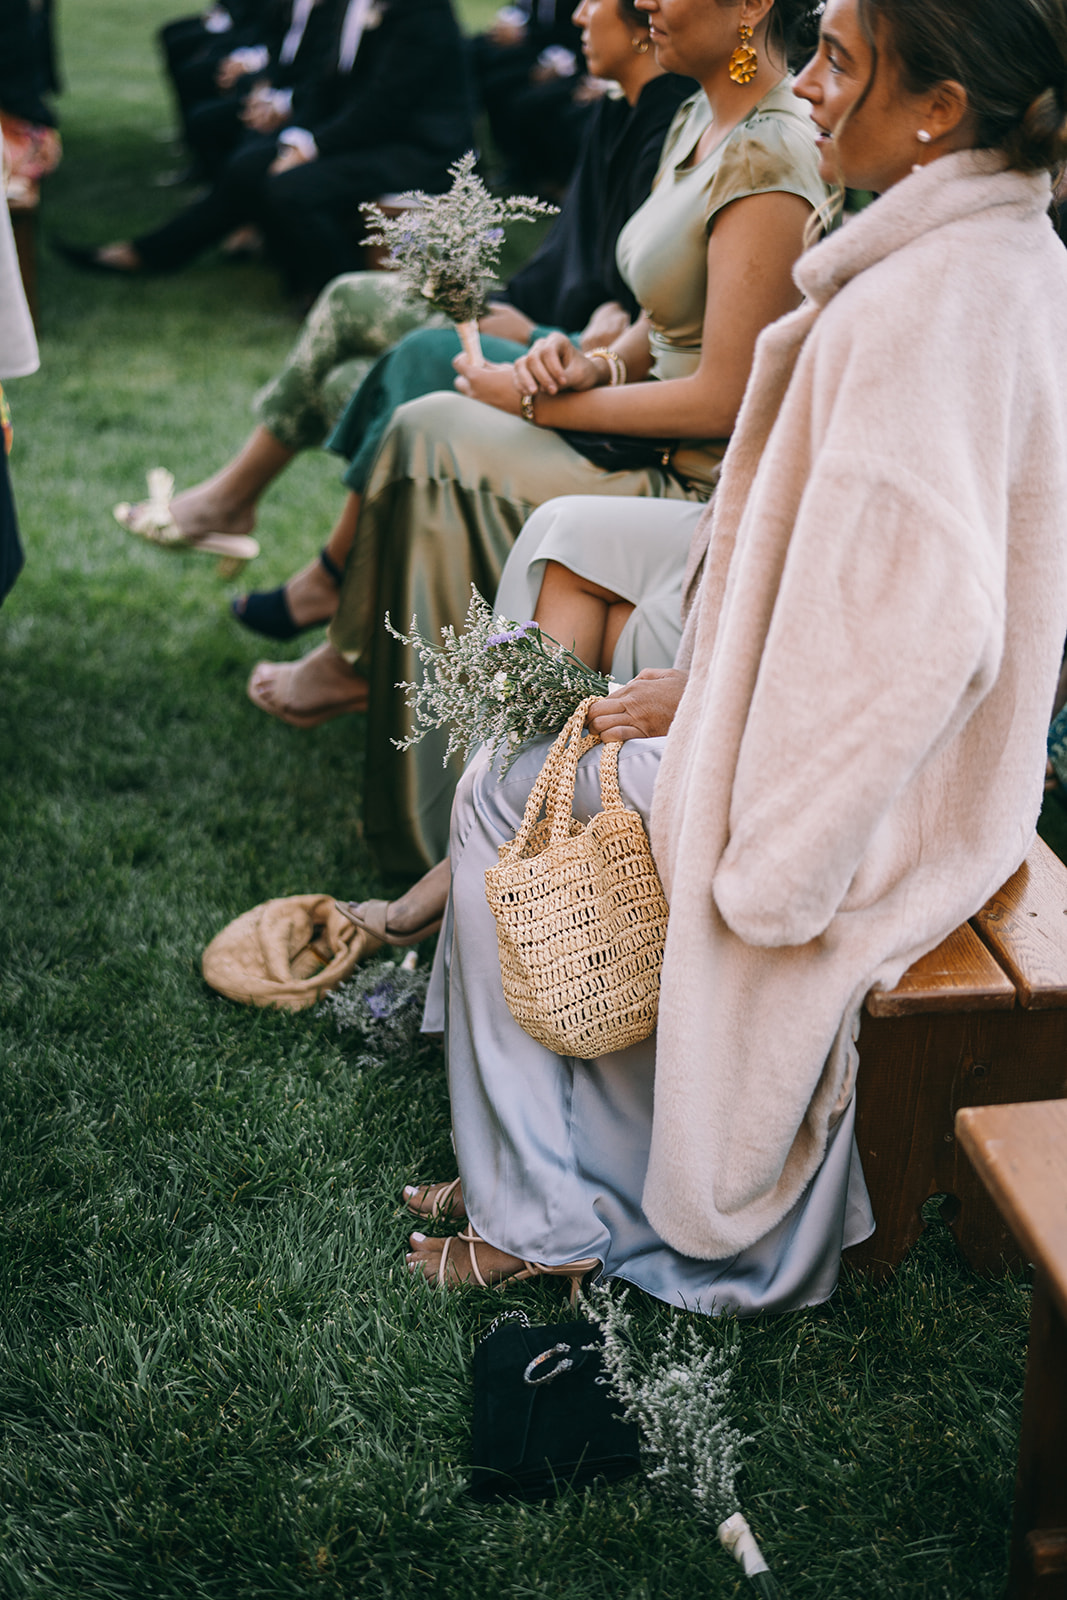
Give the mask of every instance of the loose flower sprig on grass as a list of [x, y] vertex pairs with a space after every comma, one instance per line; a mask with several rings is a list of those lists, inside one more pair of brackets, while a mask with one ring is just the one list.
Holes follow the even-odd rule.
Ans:
[[363, 243], [388, 248], [390, 261], [413, 298], [422, 298], [454, 320], [466, 353], [480, 363], [483, 359], [476, 321], [486, 308], [488, 289], [496, 279], [506, 224], [557, 213], [558, 208], [528, 196], [493, 197], [474, 171], [476, 153], [469, 151], [448, 169], [454, 180], [451, 190], [443, 195], [430, 195], [415, 190], [398, 197], [405, 210], [398, 217], [386, 217], [372, 207], [365, 208], [373, 228]]
[[362, 1043], [376, 1053], [393, 1054], [420, 1049], [424, 1042], [419, 1032], [428, 983], [428, 972], [408, 969], [384, 958], [358, 968], [341, 986], [325, 995], [323, 1003], [341, 1030], [354, 1032]]
[[722, 1348], [703, 1347], [692, 1322], [673, 1321], [659, 1346], [647, 1357], [639, 1357], [631, 1333], [631, 1315], [625, 1308], [626, 1291], [616, 1297], [603, 1288], [582, 1296], [582, 1307], [603, 1333], [602, 1360], [609, 1382], [620, 1401], [625, 1417], [639, 1426], [649, 1481], [660, 1484], [678, 1500], [690, 1503], [715, 1526], [719, 1540], [739, 1564], [757, 1592], [767, 1600], [782, 1595], [740, 1510], [736, 1483], [743, 1447], [753, 1441], [734, 1426], [731, 1416], [731, 1388], [739, 1341], [736, 1329]]
[[410, 636], [399, 633], [386, 615], [385, 626], [394, 638], [415, 651], [424, 669], [423, 683], [400, 683], [416, 728], [405, 740], [392, 742], [405, 751], [431, 730], [447, 725], [450, 733], [444, 762], [460, 750], [465, 760], [476, 745], [484, 742], [493, 752], [502, 747], [506, 753], [505, 772], [524, 742], [557, 735], [583, 698], [608, 694], [613, 680], [591, 669], [532, 621], [517, 623], [496, 615], [474, 589], [462, 635], [449, 626], [442, 628], [440, 647], [420, 635], [414, 616]]

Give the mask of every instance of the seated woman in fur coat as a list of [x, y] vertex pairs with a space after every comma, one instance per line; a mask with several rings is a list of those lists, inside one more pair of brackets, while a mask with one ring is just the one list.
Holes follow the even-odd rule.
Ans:
[[[458, 1186], [410, 1185], [408, 1206], [467, 1219], [458, 1241], [411, 1234], [409, 1269], [446, 1285], [542, 1273], [623, 1277], [668, 1302], [707, 1312], [799, 1307], [833, 1291], [840, 1251], [873, 1227], [851, 1134], [860, 1004], [872, 985], [887, 985], [977, 909], [1025, 857], [1041, 802], [1045, 739], [1067, 616], [1061, 509], [1067, 489], [1067, 259], [1049, 221], [1050, 173], [1067, 154], [1067, 8], [1063, 0], [827, 0], [817, 55], [797, 82], [818, 129], [824, 175], [880, 197], [803, 257], [795, 271], [806, 302], [763, 333], [708, 527], [704, 572], [675, 670], [643, 676], [593, 708], [589, 723], [603, 738], [623, 740], [619, 772], [628, 801], [646, 815], [670, 910], [656, 1040], [595, 1062], [555, 1057], [518, 1029], [503, 1002], [483, 875], [515, 830], [545, 747], [528, 748], [502, 782], [481, 760], [469, 768], [453, 809], [451, 907], [441, 941]], [[575, 812], [599, 810], [597, 750], [583, 758]]]

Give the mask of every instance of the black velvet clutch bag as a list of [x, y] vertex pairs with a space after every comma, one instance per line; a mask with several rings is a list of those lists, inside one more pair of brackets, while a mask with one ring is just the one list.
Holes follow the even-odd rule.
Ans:
[[642, 470], [657, 467], [672, 474], [671, 457], [679, 441], [606, 433], [599, 433], [565, 429], [558, 429], [559, 436], [573, 449], [604, 471]]
[[475, 1350], [473, 1365], [474, 1390], [472, 1495], [483, 1501], [501, 1495], [532, 1499], [551, 1497], [567, 1486], [619, 1479], [640, 1470], [638, 1427], [618, 1417], [619, 1403], [606, 1383], [596, 1382], [603, 1374], [599, 1331], [586, 1320], [532, 1328], [511, 1320], [490, 1333]]

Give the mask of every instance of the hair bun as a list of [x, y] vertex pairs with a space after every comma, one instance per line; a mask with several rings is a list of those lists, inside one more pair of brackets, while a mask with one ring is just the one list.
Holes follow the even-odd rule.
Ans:
[[1026, 170], [1060, 167], [1067, 158], [1067, 122], [1062, 93], [1051, 85], [1036, 96], [1027, 108], [1020, 122], [1004, 143], [1011, 165]]
[[775, 0], [770, 16], [770, 36], [778, 45], [791, 68], [800, 68], [814, 52], [818, 43], [819, 17], [823, 8], [822, 0]]

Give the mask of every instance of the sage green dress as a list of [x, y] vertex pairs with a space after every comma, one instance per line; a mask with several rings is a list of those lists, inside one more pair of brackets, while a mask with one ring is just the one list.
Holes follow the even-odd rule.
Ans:
[[[506, 558], [526, 520], [544, 502], [562, 495], [666, 498], [701, 503], [711, 497], [727, 440], [683, 440], [672, 458], [679, 477], [657, 468], [606, 472], [575, 451], [556, 433], [448, 391], [428, 395], [398, 407], [366, 479], [360, 516], [329, 641], [370, 681], [365, 830], [386, 871], [417, 873], [447, 852], [450, 806], [461, 763], [442, 764], [447, 734], [431, 735], [405, 754], [393, 744], [409, 732], [409, 718], [398, 683], [417, 679], [421, 668], [413, 653], [385, 634], [384, 613], [407, 633], [413, 614], [423, 634], [436, 640], [442, 627], [462, 625], [472, 585], [494, 597]], [[670, 128], [652, 193], [620, 234], [617, 260], [652, 323], [653, 380], [689, 375], [700, 362], [704, 302], [715, 286], [707, 281], [707, 237], [721, 208], [752, 193], [794, 192], [817, 208], [827, 194], [818, 173], [813, 125], [787, 80], [768, 93], [720, 146], [695, 163], [694, 150], [712, 117], [702, 92], [683, 104]], [[608, 556], [603, 583], [613, 585], [611, 522], [601, 501], [589, 525]]]

